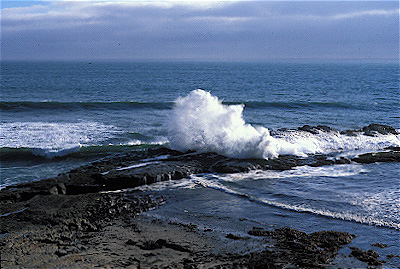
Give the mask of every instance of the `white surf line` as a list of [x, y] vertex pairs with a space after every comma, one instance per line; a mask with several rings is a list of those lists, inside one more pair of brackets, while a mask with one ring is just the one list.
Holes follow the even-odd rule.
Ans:
[[158, 161], [155, 161], [151, 162], [141, 163], [129, 166], [116, 169], [118, 171], [126, 170], [134, 168], [142, 167], [152, 164], [156, 164], [161, 162]]
[[26, 210], [28, 208], [23, 208], [23, 209], [11, 212], [6, 213], [1, 215], [0, 217], [4, 217], [14, 214], [20, 213]]
[[166, 159], [170, 157], [170, 155], [162, 155], [157, 157], [151, 158], [149, 158], [141, 160], [143, 162], [147, 162], [155, 160], [162, 160]]
[[377, 226], [400, 230], [400, 224], [392, 221], [387, 221], [376, 219], [372, 217], [355, 215], [350, 213], [344, 212], [333, 212], [329, 210], [325, 210], [309, 208], [303, 206], [297, 205], [291, 205], [279, 202], [263, 199], [257, 198], [253, 196], [230, 189], [215, 182], [210, 182], [199, 180], [195, 178], [204, 187], [204, 186], [230, 194], [244, 198], [254, 202], [278, 208], [301, 213], [308, 213], [319, 216], [329, 218], [359, 223], [362, 224]]
[[[157, 161], [152, 161], [154, 162], [150, 162], [135, 164], [130, 166], [118, 168], [116, 169], [115, 170], [116, 171], [119, 171], [132, 169], [146, 166], [152, 164], [157, 164], [161, 162]], [[100, 174], [105, 175], [106, 175], [112, 171], [114, 171], [114, 170], [110, 170], [111, 171], [107, 171]]]

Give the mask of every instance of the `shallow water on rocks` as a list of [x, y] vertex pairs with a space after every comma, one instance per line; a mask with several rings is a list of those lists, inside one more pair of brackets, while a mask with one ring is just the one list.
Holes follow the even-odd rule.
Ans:
[[[247, 232], [254, 227], [260, 227], [271, 230], [282, 227], [289, 227], [307, 232], [330, 230], [345, 231], [357, 235], [352, 243], [344, 248], [341, 253], [347, 256], [352, 251], [346, 247], [355, 246], [365, 250], [372, 249], [379, 253], [387, 268], [400, 266], [400, 259], [396, 257], [389, 259], [385, 256], [400, 254], [400, 178], [393, 178], [393, 171], [400, 168], [398, 163], [364, 165], [356, 164], [328, 166], [314, 168], [310, 167], [301, 167], [283, 172], [271, 171], [255, 171], [244, 173], [226, 175], [206, 174], [193, 176], [189, 179], [161, 183], [138, 188], [144, 191], [156, 191], [168, 198], [166, 204], [157, 209], [145, 214], [164, 220], [198, 225], [199, 229], [208, 229], [225, 234], [230, 233], [241, 236], [248, 236]], [[376, 243], [389, 245], [384, 249], [370, 245]]]

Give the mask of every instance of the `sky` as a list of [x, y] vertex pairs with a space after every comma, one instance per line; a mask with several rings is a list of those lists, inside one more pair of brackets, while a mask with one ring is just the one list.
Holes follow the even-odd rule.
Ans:
[[1, 0], [1, 60], [183, 60], [226, 61], [264, 61], [282, 59], [349, 60], [399, 59], [399, 1], [200, 1], [28, 1], [5, 1]]

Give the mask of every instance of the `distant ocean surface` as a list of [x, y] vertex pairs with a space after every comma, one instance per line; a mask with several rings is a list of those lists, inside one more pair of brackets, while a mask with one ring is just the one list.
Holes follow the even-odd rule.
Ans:
[[[204, 141], [204, 149], [213, 149], [234, 157], [241, 151], [234, 148], [241, 142], [224, 144], [232, 138], [221, 134], [226, 129], [239, 130], [237, 136], [248, 137], [258, 132], [269, 132], [282, 128], [294, 128], [306, 125], [326, 125], [339, 130], [358, 129], [372, 123], [385, 124], [400, 129], [400, 117], [399, 65], [395, 63], [257, 63], [153, 62], [140, 63], [114, 62], [1, 62], [1, 125], [0, 142], [1, 164], [1, 187], [13, 184], [51, 177], [112, 153], [135, 150], [162, 145], [185, 149], [200, 140], [195, 137], [198, 124], [203, 124], [213, 139]], [[364, 245], [373, 240], [390, 245], [382, 254], [400, 253], [400, 167], [398, 163], [364, 165], [354, 164], [315, 168], [301, 167], [285, 172], [255, 172], [235, 175], [198, 175], [186, 180], [156, 185], [147, 189], [169, 195], [174, 202], [149, 213], [161, 218], [175, 218], [181, 221], [213, 226], [222, 221], [234, 231], [242, 224], [238, 219], [246, 219], [249, 225], [272, 222], [278, 227], [287, 225], [307, 231], [326, 229], [347, 230], [362, 236], [354, 241]], [[299, 154], [318, 153], [352, 154], [382, 149], [387, 146], [400, 146], [400, 136], [391, 135], [375, 138], [360, 136], [353, 138], [338, 137], [284, 138], [288, 142], [305, 145], [296, 149], [281, 146], [253, 155], [270, 157], [293, 150]], [[199, 110], [200, 118], [191, 108], [203, 101], [207, 109]], [[200, 87], [207, 96], [200, 97], [192, 91]], [[178, 97], [186, 97], [180, 99], [180, 108], [173, 108]], [[387, 265], [399, 265], [400, 261], [396, 258]], [[247, 154], [254, 152], [245, 142]], [[242, 116], [244, 121], [237, 125]], [[182, 123], [189, 125], [182, 129]], [[191, 141], [184, 141], [189, 135]]]

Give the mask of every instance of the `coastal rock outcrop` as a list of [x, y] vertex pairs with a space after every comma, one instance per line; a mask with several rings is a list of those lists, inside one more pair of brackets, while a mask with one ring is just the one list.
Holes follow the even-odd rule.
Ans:
[[[103, 251], [113, 259], [115, 252], [120, 250], [112, 249], [116, 242], [142, 252], [142, 259], [148, 259], [152, 254], [145, 251], [164, 251], [177, 252], [181, 255], [191, 255], [182, 260], [180, 265], [195, 269], [196, 264], [208, 264], [212, 261], [224, 268], [236, 268], [240, 267], [279, 268], [287, 266], [322, 268], [332, 261], [341, 247], [351, 242], [354, 236], [345, 232], [323, 231], [309, 234], [289, 228], [282, 228], [271, 231], [256, 229], [248, 232], [249, 236], [243, 237], [228, 233], [227, 240], [238, 241], [264, 237], [274, 243], [274, 249], [268, 248], [244, 255], [231, 254], [223, 256], [205, 255], [203, 250], [195, 251], [189, 244], [179, 244], [171, 239], [150, 237], [145, 242], [139, 230], [132, 222], [137, 214], [155, 207], [164, 202], [164, 198], [141, 193], [136, 190], [111, 193], [106, 191], [114, 191], [162, 181], [175, 180], [199, 173], [231, 173], [244, 172], [257, 169], [282, 171], [305, 165], [314, 167], [339, 164], [387, 162], [400, 162], [400, 147], [389, 147], [376, 152], [364, 153], [354, 157], [338, 157], [337, 155], [311, 154], [307, 156], [283, 155], [269, 159], [234, 159], [211, 152], [178, 151], [163, 147], [157, 147], [109, 156], [49, 179], [6, 187], [0, 191], [0, 212], [1, 216], [0, 245], [2, 260], [8, 266], [29, 265], [33, 267], [39, 267], [43, 265], [41, 261], [58, 266], [61, 260], [68, 265], [75, 264], [74, 256], [86, 251], [86, 259], [99, 249], [94, 248], [92, 243], [103, 238], [99, 231], [111, 236], [104, 239], [109, 246], [98, 252], [99, 259], [103, 257]], [[347, 135], [380, 135], [397, 134], [396, 130], [389, 126], [372, 124], [362, 129], [345, 131]], [[383, 264], [374, 250], [364, 251], [353, 247], [350, 255], [373, 266]], [[305, 126], [298, 128], [298, 131], [313, 133], [338, 133], [338, 131], [326, 126]], [[130, 253], [120, 262], [114, 261], [110, 262], [116, 267], [141, 264], [138, 259], [130, 259]], [[136, 234], [135, 240], [127, 238], [115, 239], [120, 231], [124, 230], [127, 235]], [[170, 264], [169, 254], [164, 257], [166, 266]], [[112, 227], [115, 231], [106, 231], [104, 227]], [[197, 227], [192, 227], [189, 232], [193, 234]], [[82, 259], [81, 266], [87, 265]], [[397, 257], [393, 254], [389, 258]]]
[[361, 154], [352, 158], [341, 157], [337, 158], [321, 154], [316, 154], [303, 157], [292, 155], [284, 155], [270, 159], [235, 159], [212, 153], [181, 152], [161, 147], [141, 151], [137, 151], [111, 156], [81, 167], [74, 169], [67, 173], [61, 174], [55, 178], [34, 182], [26, 183], [8, 187], [0, 191], [0, 200], [15, 201], [26, 201], [37, 195], [63, 194], [72, 195], [124, 189], [157, 182], [180, 179], [196, 173], [231, 173], [244, 172], [257, 169], [282, 171], [305, 165], [316, 167], [327, 165], [357, 163], [394, 162], [400, 162], [400, 147], [391, 147], [379, 152]]

